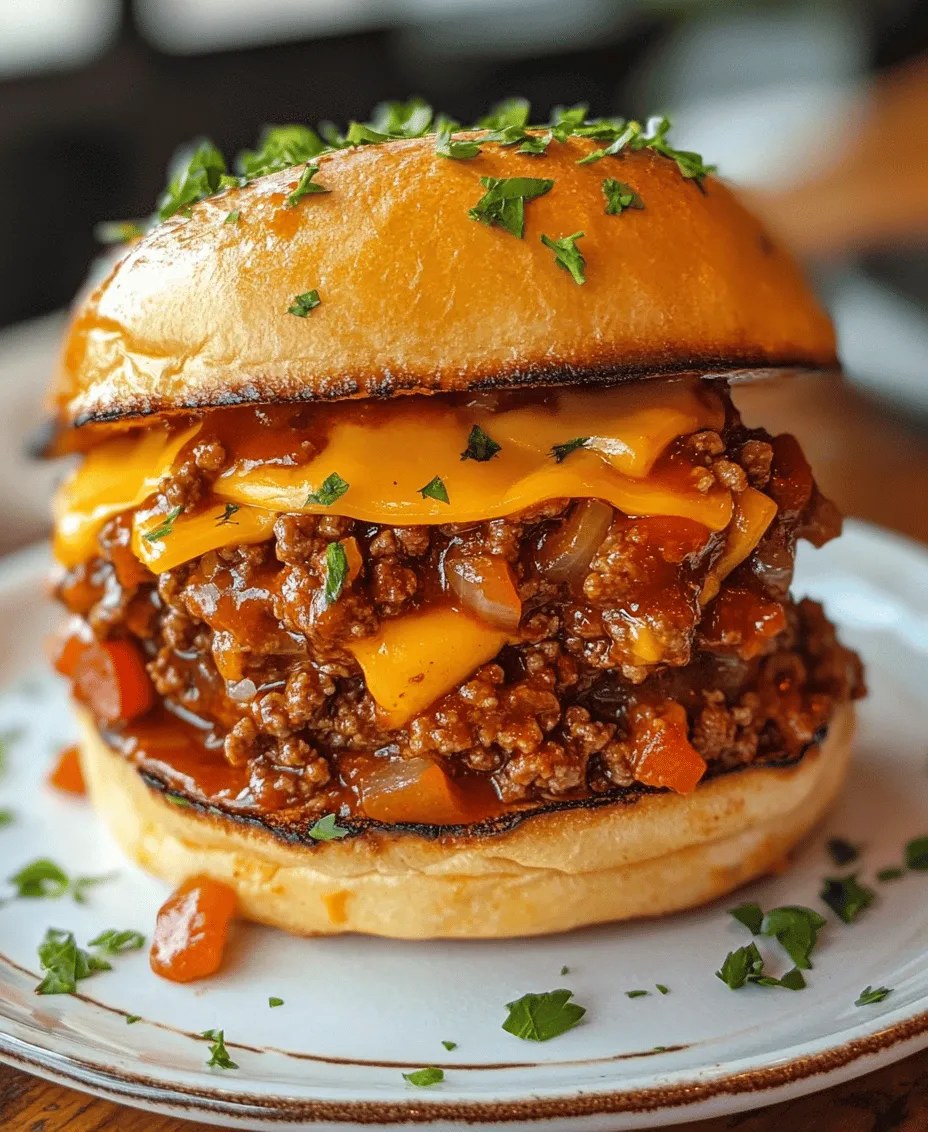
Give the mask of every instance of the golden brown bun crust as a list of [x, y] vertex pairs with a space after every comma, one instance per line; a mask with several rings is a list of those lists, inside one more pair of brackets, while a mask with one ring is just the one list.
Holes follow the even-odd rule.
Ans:
[[790, 768], [749, 770], [712, 779], [687, 797], [671, 794], [646, 795], [634, 804], [540, 813], [509, 832], [488, 837], [457, 835], [430, 840], [408, 833], [379, 831], [309, 846], [289, 844], [263, 830], [169, 803], [143, 781], [133, 766], [104, 743], [88, 715], [80, 708], [82, 766], [93, 803], [127, 854], [153, 873], [174, 883], [202, 872], [236, 887], [242, 916], [299, 934], [365, 933], [398, 938], [495, 938], [550, 933], [592, 924], [666, 913], [704, 903], [780, 866], [785, 856], [827, 810], [846, 776], [854, 724], [853, 708], [846, 704], [837, 710], [824, 741]]
[[[703, 192], [668, 159], [645, 150], [579, 167], [594, 143], [578, 138], [550, 145], [544, 157], [530, 157], [490, 143], [475, 160], [449, 160], [435, 154], [435, 139], [427, 136], [320, 156], [317, 181], [332, 191], [283, 207], [303, 168], [273, 174], [195, 205], [190, 219], [171, 218], [133, 248], [75, 314], [53, 398], [60, 425], [229, 404], [620, 380], [655, 373], [833, 366], [836, 360], [833, 330], [798, 269], [721, 182], [708, 177]], [[471, 220], [467, 212], [483, 194], [481, 176], [551, 178], [553, 190], [525, 205], [525, 239]], [[539, 237], [561, 238], [580, 231], [587, 283], [578, 287]], [[646, 207], [617, 216], [605, 214], [602, 180], [618, 177], [638, 191]], [[304, 319], [286, 313], [296, 294], [318, 288], [322, 304]], [[241, 214], [237, 223], [223, 223], [232, 210]]]

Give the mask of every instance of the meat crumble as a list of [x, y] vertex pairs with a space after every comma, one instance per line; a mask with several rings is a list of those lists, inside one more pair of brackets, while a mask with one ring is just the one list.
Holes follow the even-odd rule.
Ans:
[[[608, 515], [596, 551], [566, 576], [550, 568], [552, 548], [586, 503], [555, 499], [513, 515], [478, 523], [390, 528], [331, 514], [280, 514], [267, 541], [212, 551], [155, 577], [129, 550], [130, 513], [113, 518], [100, 533], [98, 556], [66, 572], [58, 587], [59, 598], [101, 638], [128, 637], [139, 643], [162, 708], [195, 723], [211, 756], [245, 772], [256, 808], [328, 810], [353, 756], [361, 753], [436, 760], [450, 776], [483, 777], [506, 807], [605, 793], [635, 783], [634, 732], [677, 704], [690, 742], [706, 761], [709, 775], [752, 763], [795, 759], [821, 731], [837, 705], [864, 694], [858, 657], [841, 645], [818, 604], [789, 598], [797, 539], [821, 545], [840, 532], [840, 515], [818, 490], [795, 439], [746, 429], [732, 407], [722, 431], [705, 430], [676, 442], [677, 454], [692, 464], [692, 483], [703, 492], [719, 482], [737, 497], [750, 488], [776, 502], [777, 513], [755, 550], [705, 597], [726, 538], [689, 519]], [[385, 622], [447, 599], [447, 564], [487, 560], [504, 563], [522, 601], [519, 626], [498, 656], [399, 729], [386, 727], [348, 645], [378, 632]], [[160, 489], [168, 507], [196, 507], [225, 465], [223, 445], [208, 440], [195, 445]], [[359, 565], [335, 603], [320, 603], [331, 542], [353, 542]]]

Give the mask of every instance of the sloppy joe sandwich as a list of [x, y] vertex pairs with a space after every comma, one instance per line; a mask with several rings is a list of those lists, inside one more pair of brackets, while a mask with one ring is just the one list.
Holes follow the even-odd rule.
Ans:
[[155, 222], [75, 311], [53, 393], [54, 449], [81, 457], [55, 499], [56, 594], [72, 614], [56, 662], [73, 684], [84, 773], [94, 805], [129, 855], [165, 879], [206, 874], [235, 888], [242, 915], [299, 933], [363, 932], [398, 937], [497, 937], [542, 933], [699, 905], [777, 866], [832, 802], [846, 771], [861, 669], [817, 604], [789, 595], [797, 541], [820, 545], [840, 533], [840, 515], [820, 493], [796, 440], [744, 425], [729, 395], [730, 381], [836, 366], [833, 330], [795, 264], [696, 154], [672, 148], [664, 122], [587, 121], [582, 108], [561, 112], [550, 127], [530, 128], [524, 107], [512, 102], [473, 131], [396, 106], [326, 143], [304, 126], [272, 130], [232, 173], [205, 142], [171, 181]]

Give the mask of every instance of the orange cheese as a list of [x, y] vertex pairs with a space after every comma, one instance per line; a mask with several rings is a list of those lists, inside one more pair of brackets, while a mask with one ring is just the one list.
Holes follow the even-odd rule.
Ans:
[[384, 621], [377, 635], [355, 641], [347, 646], [362, 669], [368, 689], [381, 710], [384, 723], [393, 728], [402, 726], [472, 674], [480, 665], [492, 659], [509, 639], [506, 634], [451, 607], [438, 607], [400, 618]]
[[[143, 513], [136, 516], [132, 547], [150, 569], [161, 572], [213, 548], [269, 538], [276, 512], [327, 512], [371, 522], [396, 525], [478, 521], [507, 515], [553, 498], [601, 498], [628, 515], [662, 515], [692, 519], [715, 531], [726, 527], [732, 515], [731, 494], [718, 484], [702, 493], [681, 474], [670, 480], [653, 472], [655, 463], [675, 438], [705, 428], [721, 428], [725, 410], [718, 395], [695, 379], [663, 382], [644, 382], [609, 390], [556, 390], [510, 409], [490, 397], [474, 400], [417, 397], [347, 402], [303, 409], [305, 432], [283, 424], [280, 433], [282, 446], [311, 437], [313, 456], [307, 461], [273, 457], [276, 433], [242, 409], [218, 410], [206, 419], [232, 458], [230, 466], [213, 484], [213, 497], [197, 512], [177, 516], [167, 537], [147, 539], [165, 520], [165, 514]], [[93, 555], [100, 527], [113, 515], [141, 507], [182, 457], [182, 451], [204, 424], [172, 432], [157, 428], [107, 442], [93, 449], [56, 497], [56, 555], [69, 567]], [[476, 424], [501, 448], [487, 462], [461, 458]], [[308, 500], [333, 473], [350, 486], [329, 506]], [[557, 463], [551, 449], [579, 438], [584, 444]], [[436, 476], [443, 482], [448, 502], [421, 493]], [[229, 522], [220, 521], [228, 503], [240, 508]]]

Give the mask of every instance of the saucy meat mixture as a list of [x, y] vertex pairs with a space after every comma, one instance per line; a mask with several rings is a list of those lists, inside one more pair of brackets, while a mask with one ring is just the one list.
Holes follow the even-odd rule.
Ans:
[[[108, 706], [72, 663], [62, 662], [111, 743], [182, 788], [251, 812], [341, 813], [389, 821], [468, 820], [643, 784], [688, 790], [706, 776], [758, 762], [795, 760], [821, 734], [837, 705], [864, 694], [860, 660], [838, 642], [819, 605], [789, 598], [797, 539], [820, 546], [840, 532], [840, 514], [819, 492], [796, 440], [745, 428], [727, 397], [727, 424], [675, 441], [665, 460], [688, 465], [703, 491], [720, 482], [738, 497], [750, 488], [775, 501], [777, 513], [753, 552], [721, 581], [717, 575], [726, 536], [685, 518], [629, 518], [598, 500], [555, 499], [510, 517], [460, 525], [388, 527], [330, 514], [282, 514], [267, 542], [219, 549], [155, 577], [129, 550], [130, 514], [119, 515], [102, 529], [97, 557], [63, 574], [59, 598], [101, 640], [124, 652], [118, 680], [136, 691], [133, 709]], [[377, 632], [383, 622], [448, 600], [506, 630], [512, 643], [453, 690], [397, 730], [384, 723], [348, 644]], [[208, 439], [193, 444], [161, 490], [164, 507], [195, 507], [227, 462], [221, 443]], [[348, 546], [348, 577], [336, 602], [323, 601], [329, 545]]]

